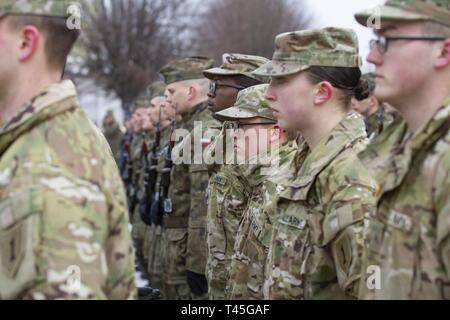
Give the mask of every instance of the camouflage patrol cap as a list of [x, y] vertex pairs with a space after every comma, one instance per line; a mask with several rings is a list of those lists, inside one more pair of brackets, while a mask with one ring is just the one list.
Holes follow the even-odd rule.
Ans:
[[242, 75], [262, 82], [266, 82], [267, 78], [262, 78], [252, 74], [252, 70], [253, 71], [269, 61], [268, 59], [263, 57], [251, 55], [228, 53], [224, 53], [222, 59], [222, 66], [214, 68], [203, 71], [204, 76], [209, 79], [214, 79], [215, 76], [235, 76]]
[[155, 81], [157, 82], [153, 82], [147, 89], [150, 96], [150, 100], [156, 97], [160, 96], [164, 96], [164, 92], [166, 87], [166, 84], [162, 81]]
[[256, 75], [268, 77], [279, 77], [294, 74], [305, 70], [313, 66], [346, 67], [359, 67], [362, 62], [359, 53], [359, 49], [357, 35], [353, 30], [333, 27], [328, 28], [307, 30], [283, 33], [277, 36], [275, 40], [276, 49], [272, 60], [253, 72]]
[[140, 94], [135, 100], [132, 109], [133, 112], [138, 109], [141, 108], [149, 108], [150, 106], [150, 100], [148, 95], [146, 94]]
[[184, 58], [173, 61], [163, 67], [159, 72], [164, 76], [164, 80], [167, 85], [177, 81], [181, 81], [204, 78], [202, 71], [209, 68], [213, 67], [214, 63], [212, 59], [205, 57], [191, 57], [187, 58]]
[[67, 17], [71, 14], [68, 12], [68, 8], [72, 5], [77, 4], [73, 1], [65, 0], [1, 0], [0, 5], [0, 17], [8, 14], [31, 15], [49, 16], [60, 17]]
[[356, 21], [365, 26], [369, 26], [370, 21], [372, 17], [380, 17], [381, 21], [386, 20], [417, 21], [431, 21], [448, 26], [450, 26], [450, 0], [387, 0], [384, 6], [379, 6], [375, 8], [362, 11], [355, 14]]
[[221, 121], [231, 121], [241, 119], [246, 119], [258, 117], [269, 119], [276, 123], [277, 121], [272, 112], [267, 101], [264, 97], [265, 92], [269, 84], [263, 84], [259, 85], [253, 86], [239, 92], [236, 102], [233, 106], [214, 114], [216, 118]]

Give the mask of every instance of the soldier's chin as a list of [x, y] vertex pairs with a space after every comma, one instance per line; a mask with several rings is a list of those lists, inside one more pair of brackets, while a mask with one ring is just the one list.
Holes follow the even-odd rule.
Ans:
[[374, 92], [375, 97], [381, 102], [385, 102], [389, 103], [390, 99], [393, 97], [393, 93], [391, 89], [390, 91], [390, 88], [385, 86], [385, 85], [376, 83], [378, 84], [377, 85]]

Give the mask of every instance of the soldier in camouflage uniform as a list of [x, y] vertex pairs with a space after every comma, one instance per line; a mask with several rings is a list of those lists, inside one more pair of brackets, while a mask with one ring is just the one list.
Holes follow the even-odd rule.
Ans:
[[[269, 226], [257, 223], [266, 220], [259, 210], [263, 203], [267, 184], [267, 178], [272, 175], [278, 176], [280, 165], [285, 166], [296, 152], [296, 144], [292, 141], [288, 142], [285, 131], [279, 128], [271, 111], [268, 107], [267, 102], [263, 97], [267, 85], [263, 84], [246, 89], [240, 92], [235, 106], [215, 114], [217, 118], [230, 121], [235, 121], [234, 126], [244, 128], [233, 131], [237, 153], [237, 161], [244, 164], [235, 166], [240, 182], [248, 192], [248, 203], [246, 209], [239, 212], [239, 220], [233, 223], [240, 223], [238, 231], [232, 234], [234, 248], [231, 262], [223, 266], [227, 272], [226, 278], [227, 282], [226, 298], [237, 299], [262, 299], [261, 290], [256, 288], [261, 288], [263, 281], [263, 269], [265, 260], [263, 257], [265, 249], [262, 244], [256, 248], [259, 250], [255, 253], [257, 238], [251, 236], [255, 234], [260, 235], [262, 227]], [[270, 134], [270, 143], [263, 143], [259, 136], [261, 129]], [[272, 151], [277, 158], [272, 169], [270, 161], [263, 161], [263, 157], [269, 160]], [[249, 129], [254, 131], [253, 139], [249, 139], [249, 146], [245, 146], [245, 137], [250, 136]], [[247, 156], [243, 154], [245, 149], [249, 148]], [[272, 194], [267, 194], [267, 200], [272, 198]], [[269, 169], [274, 171], [270, 173], [265, 171]]]
[[273, 60], [255, 71], [259, 75], [273, 77], [265, 96], [281, 126], [288, 130], [299, 130], [306, 143], [297, 153], [294, 160], [296, 167], [295, 174], [291, 180], [279, 184], [273, 202], [275, 215], [265, 272], [263, 294], [265, 299], [351, 299], [357, 297], [359, 287], [363, 248], [364, 218], [375, 201], [376, 183], [357, 158], [357, 153], [365, 147], [367, 140], [363, 119], [358, 113], [348, 112], [351, 98], [359, 87], [361, 73], [359, 69], [358, 40], [352, 29], [330, 28], [283, 33], [275, 37], [276, 49]]
[[[240, 171], [237, 170], [237, 166], [230, 163], [224, 166], [227, 141], [224, 141], [224, 133], [226, 129], [226, 123], [223, 123], [221, 132], [205, 151], [205, 155], [211, 158], [207, 160], [210, 177], [207, 190], [208, 207], [207, 212], [207, 241], [208, 251], [206, 269], [206, 274], [208, 281], [209, 299], [224, 299], [227, 275], [228, 274], [232, 251], [234, 246], [234, 239], [241, 216], [246, 204], [250, 190], [245, 190], [240, 178]], [[208, 96], [208, 106], [212, 112], [219, 112], [232, 106], [236, 101], [237, 95], [240, 90], [263, 83], [261, 79], [251, 74], [251, 72], [269, 60], [265, 58], [256, 56], [240, 54], [224, 54], [222, 66], [203, 71], [204, 76], [211, 80], [211, 87]], [[220, 159], [216, 162], [216, 150]]]
[[107, 140], [113, 154], [117, 162], [118, 159], [118, 151], [120, 142], [122, 138], [123, 133], [122, 129], [115, 119], [114, 114], [112, 110], [108, 110], [106, 114], [102, 123], [102, 131], [104, 135]]
[[[355, 97], [352, 98], [352, 109], [360, 114], [365, 118], [366, 130], [369, 141], [371, 141], [381, 133], [385, 128], [391, 124], [396, 116], [396, 112], [388, 112], [385, 108], [383, 103], [379, 102], [377, 98], [374, 96], [375, 84], [374, 73], [368, 73], [362, 76], [361, 81], [363, 81], [362, 86], [362, 91], [355, 94]], [[369, 93], [369, 97], [368, 97], [359, 101], [357, 97], [361, 95], [365, 96]]]
[[[125, 193], [113, 156], [104, 137], [77, 104], [75, 87], [70, 80], [60, 80], [66, 57], [79, 32], [66, 29], [67, 1], [15, 1], [3, 0], [0, 5], [0, 36], [2, 40], [0, 70], [1, 88], [0, 99], [2, 124], [0, 131], [0, 299], [124, 299], [135, 297], [134, 269]], [[62, 52], [60, 57], [47, 57], [44, 46], [63, 44], [51, 42], [44, 28], [66, 35], [66, 52]], [[25, 41], [20, 37], [25, 33], [24, 26], [34, 25], [37, 31], [31, 40]], [[13, 54], [20, 49], [32, 52], [26, 60]], [[11, 89], [8, 84], [15, 84]], [[31, 78], [35, 81], [24, 81]], [[12, 49], [4, 52], [4, 48]]]
[[[450, 202], [449, 191], [450, 153], [450, 87], [450, 4], [449, 0], [410, 1], [391, 0], [375, 10], [381, 14], [381, 29], [375, 30], [379, 38], [373, 44], [367, 60], [376, 66], [376, 83], [375, 96], [395, 107], [406, 121], [392, 128], [390, 137], [362, 155], [362, 159], [375, 174], [380, 184], [377, 207], [371, 213], [367, 241], [366, 261], [363, 270], [365, 281], [361, 281], [361, 299], [450, 299]], [[367, 10], [356, 15], [357, 21], [364, 25], [373, 11]], [[390, 41], [388, 46], [386, 40], [393, 36], [401, 36], [415, 41]]]
[[[189, 164], [178, 161], [186, 143], [191, 145], [191, 161], [193, 161], [194, 144], [201, 142], [193, 139], [183, 139], [174, 148], [172, 155], [175, 164], [171, 173], [171, 182], [169, 199], [165, 199], [165, 207], [169, 214], [164, 216], [163, 249], [165, 277], [163, 288], [163, 294], [166, 299], [204, 299], [207, 294], [207, 285], [205, 276], [206, 252], [205, 230], [206, 226], [206, 201], [204, 191], [207, 186], [208, 178], [207, 167], [203, 164]], [[174, 61], [163, 67], [160, 72], [164, 76], [167, 87], [168, 96], [166, 98], [168, 103], [173, 106], [182, 118], [181, 123], [177, 123], [177, 130], [182, 129], [185, 133], [184, 137], [190, 137], [189, 133], [194, 130], [194, 122], [198, 120], [203, 129], [218, 127], [218, 122], [212, 118], [206, 104], [208, 80], [203, 78], [202, 71], [213, 66], [213, 61], [207, 58], [199, 57], [191, 57]], [[172, 207], [168, 206], [166, 201], [171, 201]], [[199, 133], [203, 136], [203, 132]]]
[[[160, 289], [162, 286], [162, 275], [161, 264], [162, 260], [160, 247], [161, 243], [162, 227], [153, 224], [146, 227], [144, 238], [144, 254], [147, 259], [147, 271], [152, 287]], [[159, 146], [156, 151], [156, 157], [160, 160], [163, 148], [166, 146], [169, 136], [168, 131], [170, 123], [170, 119], [166, 114], [162, 112], [162, 106], [164, 103], [164, 94], [165, 86], [164, 82], [158, 81], [149, 86], [151, 108], [150, 109], [150, 113], [154, 129], [152, 135], [152, 142], [153, 144], [155, 140], [155, 132], [157, 127], [159, 126], [160, 136]], [[158, 189], [158, 181], [160, 175], [156, 176], [157, 181], [155, 181], [156, 189]], [[148, 145], [152, 149], [152, 144]], [[159, 172], [158, 168], [155, 169]]]
[[133, 170], [132, 171], [132, 183], [133, 193], [135, 198], [133, 199], [135, 204], [133, 209], [131, 222], [132, 224], [132, 237], [135, 245], [136, 265], [139, 271], [143, 272], [144, 277], [149, 277], [146, 273], [147, 260], [144, 251], [144, 238], [146, 225], [142, 220], [140, 216], [140, 207], [145, 200], [143, 190], [143, 179], [146, 162], [145, 158], [148, 150], [148, 146], [151, 142], [151, 132], [153, 125], [149, 120], [149, 114], [147, 109], [150, 104], [148, 96], [145, 93], [137, 98], [134, 105], [135, 109], [132, 116], [135, 124], [134, 133], [130, 148], [131, 158]]

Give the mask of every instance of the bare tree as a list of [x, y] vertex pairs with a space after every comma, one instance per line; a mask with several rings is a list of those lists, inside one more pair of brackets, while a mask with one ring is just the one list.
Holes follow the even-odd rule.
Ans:
[[182, 48], [178, 35], [185, 27], [176, 18], [180, 13], [186, 0], [84, 0], [82, 16], [82, 36], [80, 40], [80, 60], [87, 75], [93, 79], [106, 90], [115, 92], [121, 101], [125, 112], [128, 113], [130, 104], [146, 87], [150, 82], [156, 79], [159, 68], [163, 65], [172, 57], [177, 55]]
[[198, 51], [216, 58], [220, 62], [221, 55], [226, 52], [231, 52], [253, 54], [270, 58], [274, 49], [274, 39], [276, 35], [282, 32], [305, 29], [310, 25], [311, 19], [306, 7], [306, 1], [301, 0], [211, 0], [202, 4], [210, 5], [198, 18], [198, 24], [193, 35], [193, 42], [198, 44]]

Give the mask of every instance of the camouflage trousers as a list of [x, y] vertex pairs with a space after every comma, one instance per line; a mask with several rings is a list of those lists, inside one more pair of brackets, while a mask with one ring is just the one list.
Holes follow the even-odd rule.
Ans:
[[164, 280], [162, 288], [162, 294], [164, 299], [173, 300], [191, 300], [191, 293], [187, 281], [186, 264], [187, 242], [187, 229], [177, 228], [175, 229], [166, 229], [163, 234], [162, 249], [164, 276]]
[[148, 260], [147, 270], [149, 277], [151, 285], [154, 288], [161, 289], [163, 285], [163, 279], [164, 271], [163, 267], [162, 242], [162, 238], [163, 228], [159, 226], [152, 225], [146, 229], [145, 237], [144, 241], [146, 245], [144, 249], [148, 256]]
[[132, 233], [131, 233], [135, 248], [136, 259], [142, 272], [145, 273], [147, 272], [147, 254], [144, 254], [144, 241], [145, 231], [147, 227], [141, 219], [137, 208], [133, 213], [132, 226]]
[[194, 295], [190, 289], [187, 280], [187, 272], [186, 265], [188, 232], [186, 228], [165, 229], [162, 236], [162, 242], [161, 251], [163, 259], [164, 280], [162, 288], [162, 294], [165, 300], [204, 300], [208, 299], [208, 295], [206, 294], [199, 296]]

